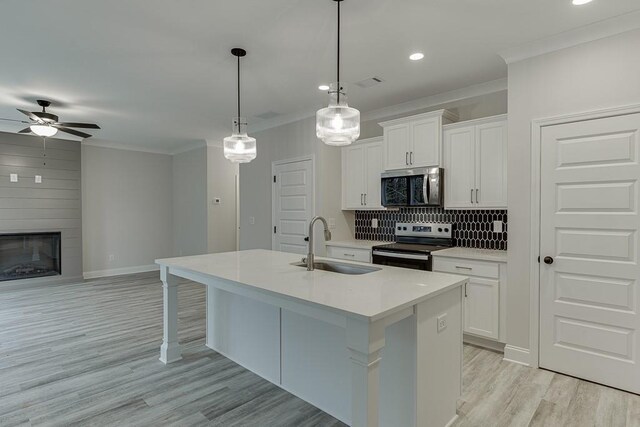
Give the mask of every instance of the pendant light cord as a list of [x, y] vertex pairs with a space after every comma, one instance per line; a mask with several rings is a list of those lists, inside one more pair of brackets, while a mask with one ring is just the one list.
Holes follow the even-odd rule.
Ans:
[[341, 86], [340, 79], [340, 5], [342, 0], [337, 0], [337, 86], [338, 84], [337, 91], [337, 102], [339, 105], [340, 99]]
[[238, 120], [238, 132], [241, 133], [241, 121], [240, 116], [241, 112], [240, 107], [240, 56], [238, 56], [237, 59], [237, 86], [238, 90], [237, 95], [237, 108], [238, 116], [237, 114]]

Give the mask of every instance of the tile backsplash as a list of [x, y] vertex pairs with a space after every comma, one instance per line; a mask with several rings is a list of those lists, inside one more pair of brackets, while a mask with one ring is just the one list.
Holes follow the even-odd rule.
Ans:
[[[397, 210], [375, 211], [356, 211], [355, 220], [355, 238], [365, 240], [395, 241], [394, 231], [396, 222], [422, 222], [449, 223], [453, 224], [453, 233], [454, 245], [462, 247], [507, 250], [507, 210], [445, 210], [441, 208], [401, 208]], [[503, 233], [493, 233], [493, 222], [497, 220], [503, 221]], [[378, 228], [371, 228], [372, 218], [378, 218]]]

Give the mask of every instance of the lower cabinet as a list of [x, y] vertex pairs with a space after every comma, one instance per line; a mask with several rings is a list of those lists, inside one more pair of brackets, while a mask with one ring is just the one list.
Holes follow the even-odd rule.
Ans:
[[506, 292], [507, 274], [506, 263], [459, 258], [439, 257], [434, 254], [433, 271], [464, 275], [470, 277], [465, 289], [464, 310], [464, 333], [470, 335], [492, 341], [504, 343], [506, 339]]
[[372, 257], [370, 249], [337, 246], [333, 246], [327, 245], [326, 253], [328, 258], [340, 259], [347, 260], [370, 263], [372, 262]]

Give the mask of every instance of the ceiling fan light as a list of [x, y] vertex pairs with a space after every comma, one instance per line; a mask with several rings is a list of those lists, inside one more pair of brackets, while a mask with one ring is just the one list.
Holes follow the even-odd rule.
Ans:
[[242, 128], [246, 129], [247, 123], [245, 118], [238, 117], [233, 119], [233, 132], [231, 136], [224, 138], [223, 143], [223, 147], [224, 157], [234, 163], [248, 163], [257, 157], [256, 139], [247, 135], [246, 131], [243, 131]]
[[35, 125], [31, 125], [30, 128], [33, 133], [39, 136], [46, 137], [51, 137], [57, 134], [58, 130], [57, 128], [47, 125], [41, 125], [37, 124]]
[[343, 146], [351, 144], [359, 138], [360, 134], [360, 113], [357, 109], [349, 107], [347, 103], [347, 98], [345, 85], [340, 83], [333, 83], [329, 91], [330, 99], [328, 107], [318, 110], [316, 114], [316, 133], [318, 138], [328, 145], [333, 146]]

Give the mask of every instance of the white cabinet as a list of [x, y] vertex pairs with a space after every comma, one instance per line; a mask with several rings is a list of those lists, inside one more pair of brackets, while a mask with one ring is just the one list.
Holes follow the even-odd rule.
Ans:
[[487, 118], [444, 126], [444, 155], [443, 162], [445, 170], [445, 208], [449, 209], [470, 208], [507, 208], [507, 120], [506, 115]]
[[350, 210], [382, 209], [380, 188], [383, 165], [382, 138], [372, 138], [367, 140], [363, 140], [342, 149], [342, 210]]
[[433, 263], [433, 271], [458, 274], [468, 276], [469, 280], [464, 290], [464, 332], [473, 336], [482, 338], [491, 341], [506, 342], [506, 288], [507, 274], [506, 263], [498, 262], [481, 261], [472, 259], [440, 257], [435, 252]]
[[456, 115], [446, 110], [439, 110], [433, 112], [402, 118], [380, 123], [384, 131], [383, 143], [384, 149], [384, 170], [390, 170], [405, 169], [417, 167], [441, 166], [442, 125], [453, 122], [457, 119]]

